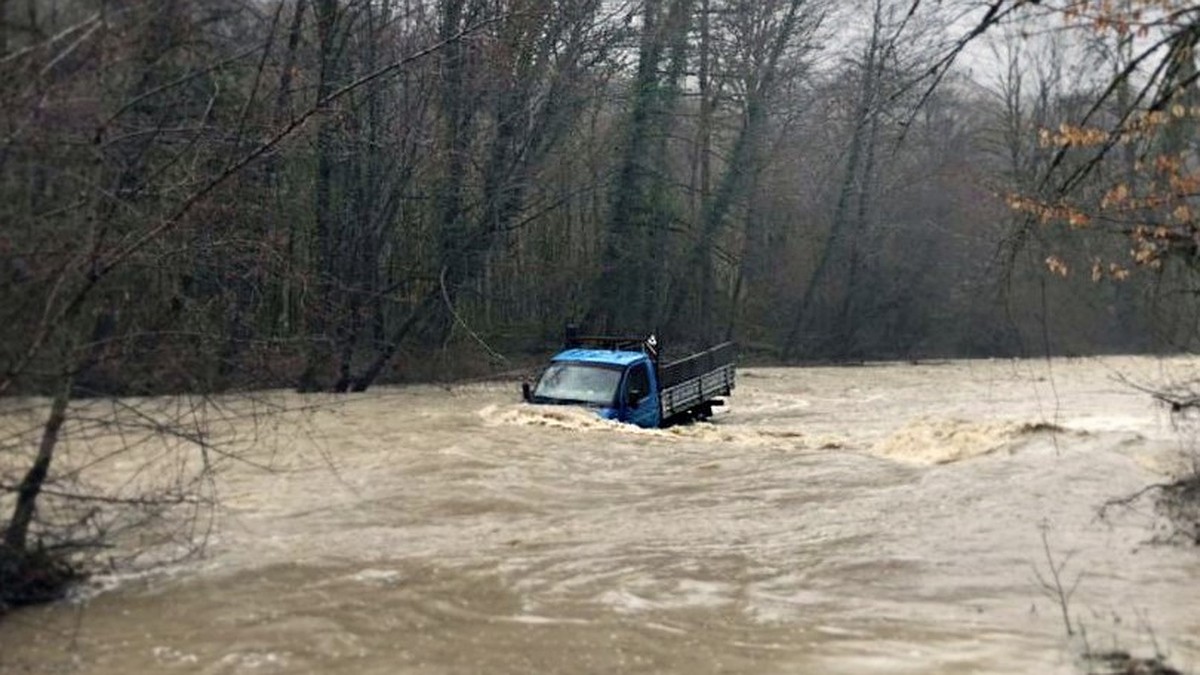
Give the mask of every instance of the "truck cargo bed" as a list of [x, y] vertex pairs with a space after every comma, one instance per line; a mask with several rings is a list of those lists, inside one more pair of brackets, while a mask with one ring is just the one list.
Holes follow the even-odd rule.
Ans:
[[659, 372], [661, 391], [662, 414], [665, 419], [688, 412], [721, 396], [730, 395], [735, 383], [734, 361], [737, 353], [734, 343], [727, 342], [704, 351], [660, 367]]

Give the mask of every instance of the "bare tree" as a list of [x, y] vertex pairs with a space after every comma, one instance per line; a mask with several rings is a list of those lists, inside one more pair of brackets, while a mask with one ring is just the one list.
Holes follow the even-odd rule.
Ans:
[[[214, 376], [228, 325], [222, 277], [237, 266], [221, 267], [219, 258], [244, 253], [244, 229], [213, 196], [251, 174], [261, 160], [342, 99], [421, 60], [477, 29], [470, 26], [320, 92], [310, 104], [252, 144], [244, 144], [268, 59], [262, 58], [280, 24], [278, 11], [265, 19], [227, 0], [200, 3], [151, 3], [92, 13], [63, 12], [64, 27], [0, 61], [5, 76], [0, 79], [14, 105], [4, 109], [11, 133], [0, 158], [5, 193], [20, 194], [34, 176], [36, 189], [9, 214], [16, 225], [4, 232], [7, 268], [19, 271], [0, 285], [10, 324], [3, 326], [0, 392], [47, 393], [50, 403], [30, 408], [45, 419], [33, 430], [17, 428], [0, 455], [0, 504], [11, 508], [0, 552], [6, 603], [41, 598], [60, 584], [38, 587], [39, 580], [67, 577], [63, 563], [113, 529], [113, 519], [86, 508], [63, 520], [51, 505], [56, 499], [158, 510], [211, 503], [203, 490], [220, 461], [238, 459], [236, 440], [216, 435], [208, 399], [185, 403], [181, 413], [165, 415], [111, 396], [135, 390], [141, 377], [157, 392], [181, 389], [201, 395], [219, 385]], [[56, 451], [68, 429], [77, 436], [97, 427], [120, 432], [130, 424], [148, 429], [152, 438], [180, 441], [167, 447], [172, 463], [183, 470], [176, 479], [131, 495], [104, 495], [81, 489], [88, 464], [56, 466]], [[79, 396], [106, 397], [114, 412], [92, 418], [87, 405], [73, 403]], [[221, 88], [222, 75], [250, 84], [231, 92]], [[101, 460], [135, 447], [122, 444]], [[184, 40], [202, 32], [208, 40]]]
[[[821, 25], [827, 10], [821, 4], [802, 0], [788, 2], [736, 4], [726, 9], [718, 30], [729, 36], [733, 53], [728, 58], [732, 89], [738, 92], [736, 118], [739, 122], [725, 169], [711, 195], [705, 189], [699, 230], [674, 289], [667, 322], [673, 324], [689, 294], [697, 293], [698, 308], [695, 318], [706, 330], [708, 342], [718, 339], [721, 325], [728, 325], [730, 320], [719, 321], [714, 305], [720, 294], [717, 286], [714, 254], [735, 208], [746, 208], [765, 163], [765, 147], [768, 140], [771, 104], [788, 77], [800, 77], [804, 71], [804, 62], [813, 46], [812, 38]], [[688, 278], [699, 272], [700, 283], [694, 287]]]

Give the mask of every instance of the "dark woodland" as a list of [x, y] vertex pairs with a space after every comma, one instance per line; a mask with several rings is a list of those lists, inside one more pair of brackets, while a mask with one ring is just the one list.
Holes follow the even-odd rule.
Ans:
[[[5, 136], [0, 161], [4, 211], [0, 237], [0, 389], [53, 394], [68, 371], [71, 391], [82, 396], [274, 386], [360, 391], [375, 382], [459, 375], [552, 346], [566, 320], [613, 332], [659, 332], [671, 345], [735, 338], [749, 355], [795, 361], [1071, 354], [1187, 347], [1192, 317], [1181, 297], [1162, 297], [1171, 266], [1115, 280], [1106, 266], [1134, 267], [1118, 223], [1083, 231], [1048, 223], [1031, 229], [1011, 198], [1055, 200], [1061, 177], [1097, 153], [1046, 143], [1038, 131], [1073, 125], [1115, 128], [1127, 111], [1148, 110], [1162, 94], [1187, 107], [1195, 96], [1193, 56], [1170, 82], [1081, 76], [1079, 62], [1118, 74], [1134, 54], [1124, 36], [1091, 28], [1081, 38], [1061, 16], [1036, 18], [1064, 29], [1036, 40], [1005, 32], [1004, 16], [953, 65], [966, 31], [937, 6], [884, 2], [649, 0], [641, 3], [348, 0], [110, 2], [9, 0], [0, 42]], [[1152, 148], [1129, 142], [1075, 183], [1073, 195], [1100, 190]], [[1191, 112], [1141, 144], [1195, 148]], [[1044, 263], [1049, 255], [1076, 258], [1065, 281]], [[1093, 282], [1093, 257], [1107, 270]]]

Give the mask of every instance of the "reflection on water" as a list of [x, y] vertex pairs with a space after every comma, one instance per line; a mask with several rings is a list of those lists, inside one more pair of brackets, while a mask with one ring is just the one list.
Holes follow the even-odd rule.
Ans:
[[99, 576], [86, 600], [19, 612], [0, 623], [0, 668], [14, 671], [451, 673], [458, 672], [821, 672], [864, 673], [1077, 672], [1076, 649], [1065, 637], [1057, 604], [1042, 591], [1035, 570], [1047, 570], [1041, 539], [1043, 528], [1068, 581], [1080, 581], [1070, 609], [1093, 645], [1164, 651], [1182, 668], [1200, 667], [1200, 555], [1195, 550], [1150, 544], [1155, 520], [1147, 505], [1096, 518], [1104, 500], [1136, 490], [1176, 466], [1190, 442], [1147, 397], [1114, 381], [1115, 372], [1153, 380], [1187, 365], [1132, 358], [1064, 362], [970, 362], [835, 369], [750, 369], [715, 423], [644, 431], [569, 408], [523, 406], [512, 385], [383, 389], [276, 426], [264, 448], [276, 472], [238, 465], [221, 474], [221, 515], [205, 558], [152, 576]]

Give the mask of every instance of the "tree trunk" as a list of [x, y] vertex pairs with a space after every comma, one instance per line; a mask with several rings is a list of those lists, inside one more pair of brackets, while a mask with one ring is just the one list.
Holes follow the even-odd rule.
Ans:
[[64, 375], [51, 405], [50, 413], [44, 426], [38, 452], [34, 461], [22, 480], [17, 490], [17, 500], [4, 536], [4, 544], [13, 551], [20, 553], [26, 552], [29, 529], [36, 510], [37, 501], [51, 466], [60, 431], [65, 421], [70, 398], [72, 379], [69, 375]]
[[876, 154], [879, 126], [879, 114], [876, 105], [868, 107], [870, 120], [866, 135], [863, 167], [856, 183], [857, 195], [857, 207], [847, 244], [849, 248], [846, 287], [832, 333], [831, 353], [838, 358], [848, 358], [857, 347], [854, 326], [854, 313], [863, 307], [864, 283], [862, 276], [864, 261], [864, 249], [870, 251], [870, 207], [873, 196]]
[[424, 300], [412, 309], [409, 315], [401, 325], [389, 336], [388, 340], [360, 377], [354, 380], [350, 388], [352, 392], [362, 392], [367, 390], [382, 373], [384, 369], [394, 356], [405, 339], [419, 321], [432, 306], [438, 295], [438, 291], [431, 291]]
[[857, 255], [852, 252], [852, 227], [850, 213], [851, 203], [857, 191], [861, 190], [863, 154], [867, 149], [867, 136], [872, 130], [873, 107], [875, 107], [880, 33], [882, 29], [879, 3], [876, 3], [873, 31], [870, 37], [865, 56], [858, 103], [855, 111], [853, 131], [845, 169], [830, 227], [830, 232], [816, 267], [810, 277], [796, 311], [792, 327], [785, 340], [782, 351], [785, 360], [796, 356], [803, 334], [815, 322], [814, 311], [817, 294], [826, 284], [835, 259], [849, 262]]
[[[656, 239], [650, 235], [665, 226], [663, 208], [659, 203], [668, 187], [661, 175], [667, 171], [660, 143], [666, 131], [667, 117], [675, 102], [673, 79], [683, 62], [681, 50], [685, 44], [691, 0], [672, 0], [665, 21], [661, 21], [662, 0], [646, 0], [637, 71], [625, 143], [612, 194], [612, 206], [602, 252], [601, 271], [593, 291], [591, 313], [600, 325], [595, 327], [606, 331], [627, 331], [647, 328], [643, 325], [653, 313], [653, 298], [647, 297], [658, 251], [651, 249]], [[671, 67], [666, 79], [659, 72], [667, 48], [671, 50]]]
[[[298, 389], [303, 392], [324, 390], [332, 366], [333, 352], [329, 330], [330, 323], [337, 320], [334, 287], [337, 247], [334, 239], [337, 233], [333, 220], [332, 187], [334, 166], [335, 121], [330, 113], [318, 116], [316, 138], [317, 162], [314, 191], [315, 242], [314, 251], [315, 263], [310, 265], [310, 271], [315, 277], [315, 299], [309, 303], [307, 327], [308, 352], [305, 369], [301, 375]], [[317, 100], [324, 100], [335, 89], [337, 66], [336, 40], [337, 0], [317, 0], [315, 8], [320, 46], [320, 77], [317, 89]]]
[[0, 55], [4, 55], [8, 53], [8, 23], [8, 8], [9, 0], [0, 0]]
[[748, 86], [742, 127], [734, 144], [726, 170], [715, 190], [704, 205], [701, 229], [683, 271], [688, 277], [677, 281], [667, 313], [667, 324], [674, 325], [680, 318], [680, 313], [693, 287], [687, 282], [695, 271], [699, 271], [699, 314], [693, 324], [701, 326], [707, 341], [712, 342], [720, 336], [714, 301], [717, 294], [713, 255], [717, 240], [734, 205], [749, 195], [761, 166], [762, 138], [767, 131], [767, 101], [773, 93], [780, 61], [797, 25], [799, 12], [804, 0], [792, 0], [787, 13], [769, 43], [766, 60], [759, 72], [745, 74], [753, 86]]

